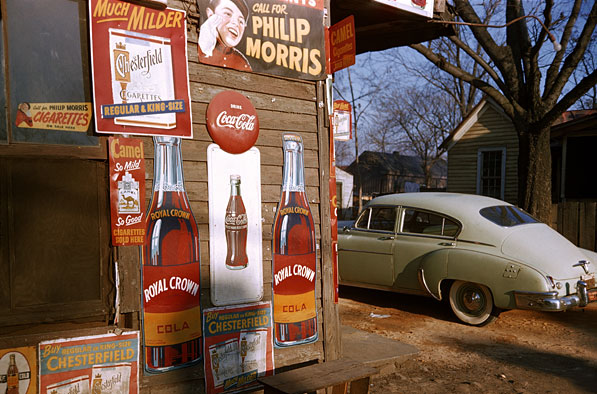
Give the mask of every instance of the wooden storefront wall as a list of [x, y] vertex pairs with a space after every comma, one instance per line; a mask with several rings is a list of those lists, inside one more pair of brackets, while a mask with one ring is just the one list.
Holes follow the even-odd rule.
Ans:
[[[199, 230], [201, 254], [201, 308], [210, 308], [209, 235], [207, 148], [213, 141], [207, 132], [205, 116], [208, 104], [217, 93], [227, 90], [235, 90], [247, 96], [257, 111], [260, 125], [259, 137], [256, 144], [261, 154], [261, 170], [264, 300], [271, 301], [272, 279], [272, 226], [281, 191], [283, 158], [281, 134], [285, 132], [296, 132], [303, 137], [306, 189], [315, 224], [318, 249], [316, 294], [317, 298], [319, 339], [316, 343], [275, 350], [275, 368], [339, 358], [340, 348], [338, 309], [334, 302], [331, 249], [329, 187], [329, 131], [326, 119], [323, 83], [296, 80], [230, 70], [198, 63], [196, 27], [192, 26], [188, 32], [187, 48], [194, 138], [182, 142], [183, 167], [186, 189]], [[140, 329], [140, 287], [139, 250], [134, 247], [120, 247], [117, 252], [120, 276], [122, 327]], [[203, 364], [155, 376], [140, 375], [142, 392], [171, 392], [171, 385], [182, 381], [180, 390], [187, 386], [198, 393], [197, 384], [203, 386]], [[148, 205], [151, 197], [153, 174], [153, 141], [149, 138], [143, 138], [146, 158], [146, 196]], [[177, 8], [189, 8], [170, 4]]]

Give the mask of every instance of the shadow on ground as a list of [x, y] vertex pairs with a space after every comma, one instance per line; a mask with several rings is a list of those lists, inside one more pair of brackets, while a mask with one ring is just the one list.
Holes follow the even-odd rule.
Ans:
[[465, 341], [460, 341], [456, 340], [452, 337], [444, 337], [443, 340], [447, 342], [452, 342], [460, 351], [476, 353], [486, 358], [491, 358], [505, 364], [521, 367], [527, 370], [532, 370], [543, 373], [552, 375], [569, 380], [572, 384], [585, 391], [590, 392], [597, 392], [597, 365], [581, 358], [547, 351], [542, 351], [535, 348], [526, 346], [519, 344], [482, 344], [476, 343], [472, 344]]
[[431, 318], [453, 322], [458, 322], [452, 313], [449, 305], [445, 302], [440, 302], [430, 297], [403, 294], [384, 291], [345, 286], [340, 286], [339, 297], [344, 298], [382, 308], [393, 308], [404, 312], [431, 317]]

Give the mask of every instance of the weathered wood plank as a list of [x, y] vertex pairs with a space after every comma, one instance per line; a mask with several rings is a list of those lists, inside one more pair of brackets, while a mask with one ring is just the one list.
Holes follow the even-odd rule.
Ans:
[[596, 203], [587, 201], [579, 203], [579, 247], [591, 250], [595, 250], [595, 231], [596, 221], [595, 223], [596, 215]]
[[[260, 127], [259, 136], [256, 142], [255, 146], [259, 148], [263, 146], [275, 147], [281, 149], [281, 143], [282, 133], [287, 132], [298, 132], [294, 130], [278, 129], [277, 130], [264, 128], [261, 124]], [[212, 144], [213, 140], [207, 130], [206, 124], [195, 123], [194, 126], [194, 133], [193, 140], [206, 141]], [[302, 132], [301, 135], [303, 138], [304, 149], [311, 150], [317, 149], [317, 134], [314, 132]]]
[[564, 207], [563, 216], [564, 214], [563, 230], [562, 234], [571, 242], [578, 245], [578, 224], [579, 202], [565, 202]]
[[[260, 124], [260, 128], [262, 128], [286, 131], [309, 132], [316, 132], [316, 119], [315, 115], [306, 114], [286, 113], [263, 109], [257, 109], [257, 114]], [[193, 124], [206, 124], [207, 103], [203, 103], [193, 102], [191, 106], [192, 108], [192, 116]]]
[[[253, 106], [259, 110], [263, 110], [278, 111], [286, 113], [294, 113], [316, 115], [316, 103], [312, 100], [303, 100], [292, 97], [286, 97], [267, 94], [260, 92], [254, 92], [236, 89], [235, 91], [242, 94], [248, 98]], [[208, 104], [217, 94], [231, 89], [224, 87], [195, 83], [191, 83], [190, 88], [191, 94], [193, 101]]]
[[119, 289], [120, 293], [120, 313], [126, 313], [140, 311], [141, 278], [140, 275], [140, 259], [138, 246], [117, 247], [117, 261], [115, 262], [118, 266], [120, 283]]
[[195, 82], [208, 85], [215, 85], [236, 90], [240, 88], [246, 91], [259, 92], [283, 97], [287, 97], [315, 101], [316, 97], [315, 88], [315, 84], [311, 82], [292, 80], [281, 77], [269, 76], [253, 73], [249, 73], [197, 63], [197, 50], [196, 46], [188, 46], [189, 51], [188, 55], [189, 61], [189, 78], [192, 84]]
[[[300, 394], [330, 387], [347, 382], [358, 380], [369, 377], [379, 372], [377, 368], [371, 367], [357, 361], [343, 359], [341, 360], [333, 360], [288, 371], [271, 376], [259, 378], [259, 380], [265, 387], [265, 393], [267, 394], [269, 389], [274, 389], [273, 393]], [[357, 385], [351, 388], [351, 393], [366, 393], [363, 389], [362, 385]]]

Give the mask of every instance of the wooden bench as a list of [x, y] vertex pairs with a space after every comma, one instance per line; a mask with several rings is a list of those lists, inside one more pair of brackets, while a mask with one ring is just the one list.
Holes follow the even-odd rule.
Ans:
[[264, 387], [264, 394], [298, 394], [311, 393], [321, 389], [329, 388], [333, 388], [333, 394], [345, 394], [349, 385], [351, 394], [366, 394], [369, 390], [369, 386], [370, 376], [380, 373], [377, 368], [368, 366], [358, 361], [347, 359], [339, 359], [296, 369], [270, 376], [259, 378], [258, 380]]

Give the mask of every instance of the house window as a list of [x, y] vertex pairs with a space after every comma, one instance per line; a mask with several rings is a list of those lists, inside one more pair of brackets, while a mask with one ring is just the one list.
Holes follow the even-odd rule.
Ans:
[[0, 0], [2, 11], [0, 54], [6, 67], [0, 67], [0, 103], [6, 110], [0, 112], [0, 334], [11, 331], [10, 326], [84, 320], [107, 321], [115, 290], [110, 269], [108, 175], [105, 152], [101, 155], [101, 145], [106, 140], [84, 132], [38, 129], [16, 124], [17, 112], [21, 103], [82, 103], [91, 101], [90, 71], [88, 62], [87, 5], [85, 0], [24, 0], [14, 1]]
[[478, 151], [477, 174], [477, 194], [496, 198], [500, 199], [504, 199], [505, 173], [505, 160], [506, 148], [495, 148], [489, 149], [483, 148]]

